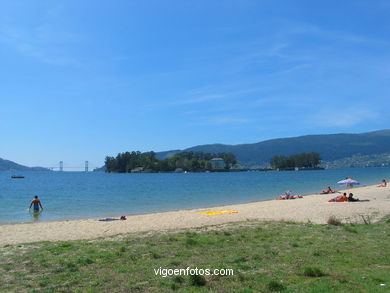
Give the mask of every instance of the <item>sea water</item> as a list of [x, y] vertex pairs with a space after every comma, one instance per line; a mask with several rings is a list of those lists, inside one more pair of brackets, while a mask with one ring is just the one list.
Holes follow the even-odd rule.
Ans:
[[[36, 171], [14, 172], [0, 172], [0, 224], [22, 222], [64, 220], [97, 217], [102, 217], [150, 213], [183, 209], [201, 208], [214, 206], [249, 202], [276, 198], [287, 190], [291, 190], [293, 194], [306, 194], [319, 193], [329, 185], [334, 189], [340, 189], [336, 182], [347, 177], [352, 177], [360, 182], [362, 186], [380, 183], [383, 178], [390, 179], [390, 167], [377, 168], [363, 168], [333, 169], [308, 171], [250, 172], [192, 173], [160, 173], [120, 174], [96, 172], [42, 172]], [[42, 202], [44, 209], [38, 216], [27, 210], [34, 195], [38, 195]], [[24, 175], [25, 179], [11, 179], [11, 175]], [[354, 197], [360, 197], [357, 190]]]

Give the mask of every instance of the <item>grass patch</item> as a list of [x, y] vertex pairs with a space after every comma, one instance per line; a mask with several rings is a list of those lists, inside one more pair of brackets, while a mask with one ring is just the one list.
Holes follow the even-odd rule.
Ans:
[[325, 276], [325, 273], [320, 269], [316, 267], [306, 267], [305, 269], [304, 267], [304, 272], [303, 274], [308, 277], [321, 277]]
[[[171, 232], [163, 232], [124, 234], [118, 236], [102, 239], [61, 242], [45, 242], [13, 246], [9, 245], [0, 249], [0, 292], [200, 292], [384, 292], [380, 284], [390, 284], [390, 224], [387, 219], [381, 223], [346, 225], [317, 225], [310, 223], [274, 222], [261, 222], [253, 221], [210, 227]], [[169, 275], [165, 277], [155, 274], [155, 269], [232, 269], [235, 275], [193, 275], [181, 276]]]
[[357, 229], [351, 226], [345, 225], [342, 227], [347, 231], [353, 233], [358, 233]]
[[282, 291], [286, 289], [286, 286], [285, 286], [279, 282], [273, 280], [269, 282], [267, 286], [270, 291], [274, 292], [278, 292]]

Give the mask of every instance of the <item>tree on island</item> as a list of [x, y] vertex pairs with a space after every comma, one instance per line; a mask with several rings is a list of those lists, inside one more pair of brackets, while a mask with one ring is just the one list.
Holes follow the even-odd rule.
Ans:
[[273, 156], [270, 162], [271, 167], [275, 169], [282, 169], [305, 168], [317, 168], [320, 163], [321, 157], [320, 159], [320, 154], [315, 152], [311, 152], [313, 153], [301, 153], [289, 156]]
[[128, 152], [120, 153], [115, 157], [106, 156], [105, 162], [106, 172], [130, 173], [133, 170], [142, 170], [145, 172], [172, 172], [178, 169], [185, 171], [193, 172], [212, 171], [212, 167], [210, 163], [210, 159], [218, 157], [223, 159], [225, 163], [225, 169], [227, 170], [238, 163], [234, 155], [230, 153], [220, 153], [216, 154], [197, 152], [184, 152], [176, 154], [167, 159], [161, 160], [156, 158], [154, 152], [148, 152], [142, 153], [138, 151], [134, 151], [132, 152]]

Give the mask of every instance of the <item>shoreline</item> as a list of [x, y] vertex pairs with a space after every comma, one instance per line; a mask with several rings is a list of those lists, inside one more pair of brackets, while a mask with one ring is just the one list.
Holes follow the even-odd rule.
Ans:
[[[165, 210], [160, 211], [139, 213], [129, 214], [114, 214], [97, 216], [85, 217], [77, 217], [66, 219], [58, 219], [39, 221], [14, 222], [0, 222], [0, 227], [5, 226], [23, 224], [50, 223], [55, 222], [62, 222], [88, 220], [97, 220], [103, 218], [107, 218], [111, 217], [114, 218], [118, 218], [123, 215], [127, 217], [157, 214], [173, 212], [184, 211], [201, 210], [208, 209], [212, 209], [229, 206], [243, 205], [253, 203], [257, 203], [271, 201], [278, 199], [275, 197], [270, 198], [266, 198], [255, 200], [246, 201], [234, 203], [230, 203], [218, 205], [214, 205], [191, 208], [181, 208]], [[300, 194], [303, 197], [319, 195], [325, 195], [318, 193], [306, 193]], [[375, 185], [359, 185], [359, 187], [354, 187], [352, 190], [356, 190], [360, 188], [368, 187], [372, 187]], [[351, 189], [341, 189], [336, 192], [350, 192]], [[333, 193], [333, 197], [337, 196], [340, 193]]]
[[[333, 194], [322, 195], [318, 194], [305, 195], [303, 199], [287, 200], [276, 200], [268, 199], [237, 204], [233, 204], [211, 207], [132, 215], [126, 216], [128, 220], [120, 221], [102, 222], [95, 218], [57, 221], [13, 223], [0, 225], [0, 247], [7, 245], [45, 241], [60, 241], [84, 239], [91, 239], [110, 236], [125, 233], [156, 231], [199, 227], [251, 220], [268, 221], [281, 221], [310, 222], [318, 224], [325, 224], [330, 216], [335, 216], [343, 222], [363, 222], [361, 215], [370, 218], [370, 222], [375, 222], [390, 214], [390, 187], [380, 188], [373, 185], [344, 190], [339, 192], [354, 192], [354, 197], [368, 201], [344, 203], [330, 203], [326, 202], [338, 194]], [[233, 210], [239, 212], [233, 214], [211, 215], [199, 214], [203, 212], [219, 210]]]
[[[256, 203], [268, 201], [272, 201], [277, 198], [273, 197], [271, 198], [266, 198], [255, 200], [233, 203], [217, 205], [204, 206], [200, 207], [190, 208], [181, 208], [165, 210], [152, 212], [137, 213], [131, 214], [123, 214], [127, 217], [146, 215], [172, 212], [196, 210], [211, 209], [228, 206], [239, 205], [252, 203]], [[117, 215], [104, 215], [93, 217], [78, 217], [67, 219], [59, 219], [40, 221], [13, 222], [0, 222], [0, 226], [10, 225], [27, 224], [44, 223], [57, 222], [72, 221], [97, 219], [113, 217], [119, 217], [123, 215], [115, 214]], [[319, 194], [308, 193], [306, 194], [299, 194], [304, 197], [314, 195], [321, 195]], [[367, 187], [371, 185], [362, 185], [364, 186], [354, 187], [356, 188]]]

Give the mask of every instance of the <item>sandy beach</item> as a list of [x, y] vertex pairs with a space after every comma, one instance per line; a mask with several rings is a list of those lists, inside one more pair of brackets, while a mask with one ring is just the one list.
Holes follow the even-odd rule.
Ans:
[[[359, 198], [362, 202], [330, 203], [326, 202], [338, 194], [322, 195], [306, 195], [303, 199], [287, 200], [272, 200], [230, 205], [201, 209], [186, 210], [140, 215], [128, 216], [127, 220], [121, 221], [102, 222], [97, 219], [89, 219], [49, 222], [12, 224], [0, 226], [0, 246], [41, 241], [61, 241], [66, 240], [89, 239], [114, 235], [122, 233], [188, 228], [250, 220], [310, 222], [320, 224], [325, 224], [330, 216], [334, 216], [344, 222], [363, 222], [362, 214], [373, 223], [390, 214], [390, 187], [380, 188], [374, 186], [353, 188], [354, 197]], [[200, 214], [204, 211], [232, 210], [239, 212], [233, 214], [211, 215]]]

